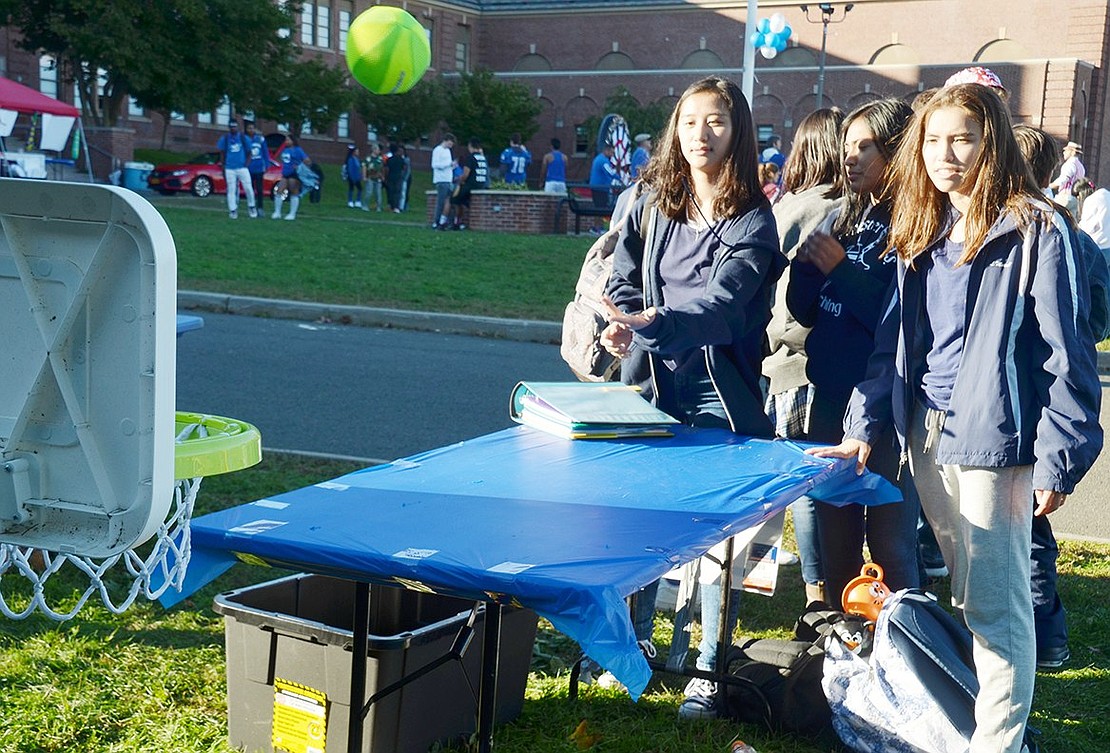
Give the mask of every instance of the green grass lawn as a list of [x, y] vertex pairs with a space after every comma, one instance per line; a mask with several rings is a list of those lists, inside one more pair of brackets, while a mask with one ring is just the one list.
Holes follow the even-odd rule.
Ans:
[[[168, 751], [228, 753], [222, 618], [210, 609], [216, 593], [286, 575], [283, 571], [241, 564], [171, 611], [141, 600], [119, 617], [91, 603], [70, 623], [57, 624], [40, 617], [6, 623], [0, 642], [0, 747], [6, 753], [161, 753]], [[579, 750], [569, 737], [582, 719], [600, 738], [591, 749], [601, 753], [723, 753], [738, 735], [764, 753], [818, 753], [830, 747], [725, 721], [684, 722], [675, 717], [684, 679], [658, 672], [644, 697], [634, 705], [620, 692], [585, 687], [575, 703], [567, 699], [568, 668], [577, 656], [576, 645], [541, 621], [523, 713], [515, 722], [497, 727], [494, 747], [503, 753], [568, 752]], [[1032, 724], [1043, 730], [1046, 750], [1055, 753], [1104, 753], [1110, 749], [1110, 560], [1109, 546], [1061, 541], [1061, 593], [1069, 611], [1073, 659], [1063, 672], [1038, 675]], [[197, 515], [293, 489], [356, 469], [352, 464], [271, 454], [254, 468], [205, 480], [198, 498]], [[780, 571], [779, 592], [772, 598], [744, 596], [738, 632], [747, 636], [784, 637], [801, 607], [803, 596], [797, 568]], [[54, 576], [51, 589], [62, 602], [76, 598], [79, 578]], [[656, 642], [669, 643], [670, 615], [661, 611], [656, 621]], [[11, 593], [10, 576], [4, 577], [5, 594]]]
[[[590, 239], [474, 232], [437, 234], [425, 227], [423, 192], [428, 186], [427, 173], [418, 173], [411, 210], [401, 215], [363, 213], [347, 208], [337, 166], [329, 166], [322, 204], [304, 203], [297, 222], [228, 220], [223, 197], [151, 197], [168, 222], [177, 244], [180, 288], [281, 298], [559, 321]], [[58, 624], [37, 616], [24, 621], [6, 621], [0, 640], [0, 749], [5, 753], [118, 753], [175, 751], [228, 753], [223, 621], [210, 607], [217, 593], [285, 575], [272, 569], [240, 565], [171, 611], [142, 601], [119, 617], [90, 603], [73, 622]], [[567, 699], [567, 672], [577, 653], [575, 644], [541, 622], [523, 714], [517, 721], [496, 729], [496, 749], [502, 753], [577, 751], [569, 737], [581, 720], [599, 737], [592, 749], [602, 753], [723, 753], [738, 735], [764, 753], [819, 753], [829, 747], [724, 721], [680, 722], [675, 716], [685, 679], [659, 673], [637, 705], [618, 692], [585, 687], [576, 703]], [[1061, 593], [1069, 612], [1073, 659], [1063, 672], [1038, 675], [1032, 724], [1043, 730], [1045, 753], [1106, 753], [1110, 741], [1110, 545], [1061, 541]], [[271, 455], [255, 468], [205, 480], [198, 501], [197, 515], [303, 486], [355, 469], [346, 463]], [[739, 634], [784, 637], [804, 602], [798, 570], [785, 569], [775, 597], [744, 597]], [[64, 604], [78, 598], [81, 579], [60, 574], [51, 580], [51, 592]], [[668, 644], [670, 621], [664, 612], [656, 622], [656, 643]], [[0, 584], [6, 595], [19, 592], [9, 573]]]
[[433, 232], [425, 223], [425, 190], [431, 188], [428, 173], [416, 173], [409, 210], [401, 214], [364, 212], [346, 207], [345, 185], [338, 177], [338, 167], [328, 165], [321, 203], [302, 202], [296, 222], [270, 221], [271, 204], [267, 203], [265, 219], [227, 218], [225, 197], [148, 196], [166, 219], [178, 248], [178, 288], [273, 298], [553, 321], [559, 321], [570, 297], [584, 256], [593, 239], [589, 237], [475, 232]]

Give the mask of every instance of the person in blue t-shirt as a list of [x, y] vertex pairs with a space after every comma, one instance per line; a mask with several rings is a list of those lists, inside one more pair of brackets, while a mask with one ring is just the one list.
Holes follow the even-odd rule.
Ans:
[[256, 217], [255, 195], [247, 165], [250, 153], [250, 147], [246, 137], [239, 130], [239, 123], [233, 117], [228, 124], [228, 133], [220, 137], [216, 146], [220, 153], [227, 186], [227, 205], [230, 219], [237, 219], [237, 211], [239, 196], [239, 184], [242, 183], [247, 200], [250, 218]]
[[613, 186], [619, 184], [619, 176], [611, 160], [614, 153], [614, 146], [606, 142], [592, 162], [589, 183], [592, 194], [593, 202], [596, 207], [611, 208], [614, 202]]
[[563, 194], [567, 194], [566, 179], [566, 170], [567, 160], [565, 155], [561, 151], [561, 140], [553, 137], [550, 142], [552, 149], [543, 159], [541, 177], [541, 184], [545, 192]]
[[502, 171], [505, 182], [511, 185], [516, 184], [522, 185], [526, 183], [526, 171], [532, 160], [531, 155], [527, 148], [522, 145], [520, 133], [514, 133], [510, 138], [510, 146], [502, 151], [499, 160], [502, 167]]
[[249, 155], [247, 167], [255, 197], [255, 213], [251, 214], [252, 217], [261, 216], [263, 212], [264, 182], [265, 171], [269, 168], [270, 154], [264, 137], [256, 132], [255, 122], [249, 120], [244, 120], [244, 128], [249, 150]]
[[285, 145], [280, 156], [282, 171], [282, 178], [277, 187], [275, 195], [275, 210], [271, 216], [272, 220], [281, 218], [281, 209], [286, 196], [290, 198], [290, 212], [285, 216], [285, 220], [294, 220], [299, 206], [301, 193], [304, 187], [299, 168], [303, 165], [311, 165], [311, 160], [300, 146], [298, 137], [288, 133], [285, 140]]
[[346, 180], [348, 184], [348, 207], [362, 209], [363, 170], [358, 147], [354, 144], [348, 144], [345, 164]]

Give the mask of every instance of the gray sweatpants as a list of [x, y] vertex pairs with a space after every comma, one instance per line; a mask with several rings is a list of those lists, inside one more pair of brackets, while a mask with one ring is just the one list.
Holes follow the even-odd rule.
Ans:
[[974, 636], [973, 656], [980, 688], [975, 705], [976, 729], [971, 740], [969, 753], [1019, 753], [1032, 701], [1036, 651], [1030, 579], [1030, 542], [1033, 501], [1032, 466], [994, 468], [936, 464], [936, 441], [943, 428], [942, 414], [918, 406], [908, 436], [910, 470], [923, 510], [933, 529], [951, 577], [953, 605], [963, 610], [965, 622]]

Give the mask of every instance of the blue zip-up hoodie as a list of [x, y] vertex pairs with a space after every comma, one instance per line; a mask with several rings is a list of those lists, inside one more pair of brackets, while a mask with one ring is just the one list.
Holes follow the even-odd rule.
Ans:
[[654, 195], [646, 194], [637, 199], [618, 238], [608, 293], [616, 306], [629, 314], [657, 305], [658, 314], [646, 334], [634, 333], [634, 348], [621, 365], [622, 382], [639, 386], [644, 397], [657, 404], [660, 390], [654, 374], [665, 367], [662, 356], [704, 347], [707, 369], [735, 434], [772, 438], [774, 430], [764, 412], [760, 385], [761, 363], [766, 351], [766, 328], [770, 318], [772, 288], [787, 264], [779, 248], [778, 235], [771, 207], [760, 195], [739, 215], [716, 226], [724, 244], [711, 266], [704, 295], [677, 308], [663, 307], [658, 265], [670, 218], [657, 211], [647, 214], [654, 219], [652, 248], [644, 249], [644, 206]]
[[[1100, 386], [1096, 368], [1094, 343], [1088, 324], [1089, 299], [1079, 242], [1069, 223], [1047, 205], [1036, 201], [1034, 221], [1022, 229], [1008, 212], [999, 217], [970, 266], [963, 351], [944, 428], [936, 449], [937, 463], [985, 467], [1033, 466], [1033, 488], [1070, 493], [1091, 466], [1102, 448], [1103, 434], [1099, 422]], [[923, 268], [932, 262], [930, 251], [943, 241], [948, 229], [915, 260], [915, 269], [898, 260], [896, 288], [881, 322], [875, 352], [868, 365], [868, 378], [854, 390], [845, 419], [845, 436], [871, 443], [892, 420], [904, 450], [908, 423], [920, 384], [926, 354]]]

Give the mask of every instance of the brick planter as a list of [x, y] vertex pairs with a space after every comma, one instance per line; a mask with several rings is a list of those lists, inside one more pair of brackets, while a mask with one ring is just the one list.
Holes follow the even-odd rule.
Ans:
[[[472, 229], [533, 234], [566, 233], [566, 217], [568, 212], [565, 208], [560, 219], [560, 227], [555, 228], [555, 214], [562, 196], [555, 194], [538, 191], [504, 190], [475, 191], [472, 195], [469, 217], [469, 225]], [[426, 195], [426, 215], [428, 224], [432, 223], [436, 200], [435, 191], [428, 191]]]

